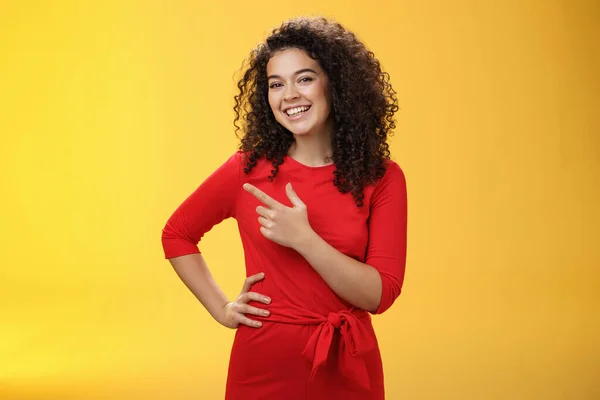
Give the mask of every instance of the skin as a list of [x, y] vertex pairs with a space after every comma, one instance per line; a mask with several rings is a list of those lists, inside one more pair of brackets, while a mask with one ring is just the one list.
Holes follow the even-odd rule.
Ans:
[[212, 276], [204, 258], [200, 253], [171, 258], [169, 261], [180, 278], [188, 288], [207, 310], [215, 320], [224, 326], [234, 329], [242, 324], [258, 328], [262, 324], [258, 321], [252, 320], [246, 315], [268, 315], [268, 311], [259, 309], [246, 304], [251, 300], [266, 304], [270, 304], [270, 299], [265, 296], [249, 291], [253, 284], [263, 279], [265, 275], [261, 273], [248, 277], [245, 281], [241, 293], [234, 301], [230, 302], [225, 294], [217, 284]]
[[[288, 49], [276, 53], [269, 61], [267, 65], [267, 72], [269, 89], [268, 94], [269, 105], [277, 121], [294, 135], [295, 141], [288, 154], [301, 163], [311, 166], [325, 165], [324, 159], [331, 154], [331, 141], [333, 129], [333, 117], [331, 113], [331, 96], [328, 86], [329, 82], [327, 76], [317, 61], [309, 57], [303, 50], [295, 49]], [[297, 106], [310, 106], [309, 110], [299, 118], [289, 117], [284, 110]]]

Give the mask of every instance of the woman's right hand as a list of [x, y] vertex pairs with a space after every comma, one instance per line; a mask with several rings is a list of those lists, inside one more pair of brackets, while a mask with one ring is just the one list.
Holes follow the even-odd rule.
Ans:
[[258, 328], [262, 326], [261, 322], [249, 318], [245, 315], [257, 315], [265, 317], [270, 314], [268, 310], [262, 309], [248, 305], [248, 301], [255, 301], [270, 305], [271, 300], [266, 296], [250, 291], [251, 286], [264, 278], [264, 272], [248, 277], [245, 281], [241, 292], [235, 301], [226, 304], [223, 309], [222, 316], [219, 322], [225, 326], [234, 329], [238, 328], [240, 324], [246, 325], [250, 327]]

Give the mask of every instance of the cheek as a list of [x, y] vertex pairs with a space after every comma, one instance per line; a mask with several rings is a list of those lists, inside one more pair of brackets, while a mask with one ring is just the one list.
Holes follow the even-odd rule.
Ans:
[[328, 92], [325, 88], [320, 87], [318, 88], [314, 88], [317, 90], [314, 90], [313, 94], [313, 98], [318, 99], [321, 104], [325, 106], [329, 106], [330, 104], [330, 100]]
[[272, 95], [269, 92], [268, 98], [268, 102], [270, 107], [273, 112], [275, 112], [274, 107], [274, 103], [275, 103]]
[[269, 105], [271, 109], [272, 112], [277, 120], [278, 120], [282, 117], [279, 114], [278, 110], [279, 106], [279, 102], [277, 98], [269, 92], [268, 99]]
[[321, 91], [319, 94], [319, 98], [323, 108], [325, 109], [328, 114], [331, 110], [332, 105], [331, 98], [328, 92], [326, 91]]

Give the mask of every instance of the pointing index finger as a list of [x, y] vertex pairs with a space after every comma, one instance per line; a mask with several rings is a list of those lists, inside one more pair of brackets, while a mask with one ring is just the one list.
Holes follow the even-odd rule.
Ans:
[[247, 183], [243, 185], [244, 189], [253, 195], [263, 203], [269, 207], [273, 208], [274, 207], [279, 205], [281, 204], [262, 191], [254, 186], [248, 183]]

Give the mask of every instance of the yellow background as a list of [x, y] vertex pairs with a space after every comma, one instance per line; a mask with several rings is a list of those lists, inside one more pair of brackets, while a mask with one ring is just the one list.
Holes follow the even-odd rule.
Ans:
[[[322, 1], [233, 1], [223, 5], [196, 1], [4, 1], [0, 5], [0, 139], [2, 207], [0, 291], [0, 398], [13, 400], [162, 399], [222, 399], [232, 332], [214, 322], [181, 283], [162, 254], [160, 234], [166, 220], [180, 202], [236, 149], [232, 111], [236, 72], [253, 46], [284, 19], [301, 14], [321, 14], [336, 18], [360, 36], [390, 72], [399, 100], [398, 128], [391, 142], [393, 157], [406, 172], [409, 188], [409, 235], [407, 273], [403, 294], [389, 312], [374, 318], [385, 363], [387, 399], [600, 399], [599, 290], [600, 121], [597, 114], [600, 102], [600, 7], [598, 1]], [[239, 292], [244, 276], [241, 246], [233, 219], [213, 228], [201, 245], [217, 280], [231, 298]]]

